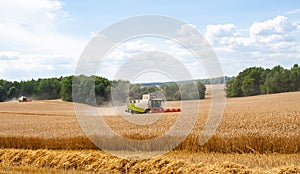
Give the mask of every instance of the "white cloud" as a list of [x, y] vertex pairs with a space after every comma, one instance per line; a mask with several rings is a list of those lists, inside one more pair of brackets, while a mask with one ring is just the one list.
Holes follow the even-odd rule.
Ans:
[[276, 17], [265, 21], [255, 22], [248, 28], [239, 29], [234, 24], [212, 25], [207, 26], [205, 37], [208, 40], [215, 50], [223, 66], [225, 74], [233, 75], [247, 67], [252, 66], [258, 66], [271, 67], [275, 65], [290, 66], [295, 63], [299, 63], [300, 47], [299, 41], [296, 36], [299, 35], [299, 24], [297, 21], [293, 22], [288, 19], [288, 17], [282, 16], [278, 16]]
[[[129, 72], [133, 69], [147, 70], [147, 67], [152, 66], [152, 69], [158, 68], [164, 65], [173, 64], [170, 62], [171, 58], [166, 59], [163, 53], [173, 58], [173, 61], [176, 61], [181, 66], [185, 66], [194, 79], [201, 78], [207, 78], [207, 76], [202, 68], [201, 63], [189, 50], [176, 42], [159, 38], [149, 38], [145, 37], [147, 38], [136, 39], [128, 41], [122, 44], [110, 53], [104, 61], [100, 66], [97, 75], [104, 76], [110, 79], [117, 79], [121, 77], [115, 76], [120, 70], [124, 71], [124, 67], [122, 66], [126, 66], [125, 70]], [[147, 77], [139, 78], [145, 81], [153, 80], [154, 81], [161, 81], [165, 80], [168, 81], [171, 79], [161, 79], [154, 77], [149, 78], [149, 73]], [[172, 72], [178, 72], [179, 69], [176, 69], [176, 67], [167, 67], [173, 69]], [[120, 74], [126, 74], [125, 71]], [[143, 60], [139, 62], [139, 58]], [[159, 69], [164, 70], [163, 67]], [[127, 79], [131, 79], [128, 76]]]
[[[299, 51], [300, 46], [296, 36], [299, 32], [299, 22], [295, 21], [291, 21], [286, 17], [282, 16], [278, 16], [271, 19], [263, 21], [255, 22], [247, 28], [240, 28], [233, 23], [214, 25], [208, 25], [204, 37], [211, 43], [219, 58], [225, 75], [235, 75], [247, 67], [254, 66], [258, 66], [271, 67], [275, 65], [290, 66], [294, 63], [299, 61], [300, 56]], [[130, 61], [130, 57], [140, 54], [146, 51], [158, 51], [166, 53], [171, 56], [176, 57], [183, 65], [187, 67], [195, 79], [196, 78], [207, 77], [206, 70], [201, 66], [201, 62], [191, 54], [191, 52], [174, 40], [165, 40], [161, 42], [163, 40], [158, 39], [154, 41], [150, 39], [140, 38], [128, 41], [120, 45], [108, 55], [108, 61], [102, 67], [100, 75], [104, 75], [109, 78], [112, 79], [121, 66]], [[182, 26], [178, 32], [181, 40], [187, 41], [192, 44], [199, 44], [199, 38], [197, 41], [196, 37], [198, 34], [194, 26], [187, 24]], [[150, 63], [156, 60], [151, 60], [151, 56], [147, 53]]]
[[208, 45], [198, 31], [197, 31], [195, 26], [190, 24], [183, 24], [177, 32], [177, 38], [175, 38], [171, 41], [182, 43], [180, 44], [183, 44], [190, 49], [196, 50], [200, 52], [204, 50], [199, 50], [200, 47], [204, 48], [208, 46]]
[[2, 57], [2, 59], [11, 59], [17, 57], [19, 54], [19, 52], [7, 51], [0, 51], [0, 61]]
[[287, 18], [289, 17], [282, 16], [278, 16], [272, 19], [260, 22], [255, 22], [251, 25], [249, 29], [250, 39], [251, 39], [253, 44], [256, 48], [257, 49], [262, 51], [263, 52], [268, 52], [272, 53], [277, 52], [282, 53], [285, 58], [284, 54], [292, 52], [298, 52], [298, 49], [296, 49], [297, 45], [299, 45], [299, 42], [296, 37], [299, 33], [298, 26], [299, 28], [298, 24], [292, 22]]
[[286, 13], [288, 14], [295, 14], [300, 13], [300, 8], [296, 8], [298, 9], [291, 10]]
[[217, 50], [221, 50], [227, 52], [234, 52], [234, 48], [238, 45], [242, 45], [246, 46], [250, 44], [251, 41], [247, 38], [243, 37], [242, 33], [239, 32], [234, 24], [229, 23], [227, 24], [209, 25], [206, 27], [206, 31], [204, 36], [211, 45]]
[[146, 43], [142, 40], [138, 40], [134, 41], [130, 41], [126, 42], [125, 43], [121, 45], [123, 50], [127, 52], [133, 52], [150, 51], [154, 51], [155, 49], [154, 47]]
[[182, 25], [178, 32], [177, 32], [179, 36], [186, 37], [188, 37], [192, 35], [190, 34], [194, 34], [196, 30], [195, 31], [196, 27], [194, 25], [190, 24], [185, 24], [183, 25]]
[[[55, 66], [61, 66], [61, 62], [76, 62], [86, 43], [86, 39], [58, 32], [57, 27], [62, 23], [68, 20], [68, 15], [63, 9], [63, 5], [60, 1], [54, 0], [34, 0], [22, 1], [12, 0], [10, 1], [2, 1], [0, 8], [0, 54], [1, 68], [5, 69], [4, 73], [2, 69], [2, 77], [12, 77], [17, 80], [19, 75], [19, 79], [24, 79], [20, 75], [23, 71], [27, 71], [27, 68], [20, 69], [20, 67], [28, 67], [28, 68], [32, 74], [39, 74], [42, 78], [45, 74], [52, 75], [58, 75]], [[12, 70], [7, 70], [5, 66], [9, 66]], [[71, 70], [69, 69], [65, 71], [67, 73]], [[42, 71], [46, 69], [50, 72]], [[63, 70], [59, 71], [64, 74]], [[11, 60], [4, 60], [9, 58]]]
[[117, 50], [112, 52], [106, 57], [110, 60], [108, 61], [120, 61], [124, 59], [125, 59], [125, 55], [123, 51], [119, 50]]
[[[118, 79], [135, 80], [133, 79], [138, 77], [138, 78], [148, 82], [153, 81], [169, 81], [174, 79], [176, 81], [192, 79], [192, 75], [189, 71], [184, 65], [184, 64], [177, 59], [165, 53], [156, 51], [149, 51], [138, 54], [134, 56], [119, 67], [116, 73], [114, 78], [117, 80]], [[146, 72], [153, 72], [151, 73], [144, 73]]]
[[255, 40], [256, 41], [264, 43], [274, 43], [282, 41], [293, 41], [295, 37], [295, 31], [297, 30], [297, 26], [294, 25], [290, 22], [289, 22], [287, 17], [283, 16], [277, 16], [276, 18], [261, 22], [255, 22], [249, 29], [251, 38]]
[[[107, 78], [112, 80], [119, 69], [125, 63], [129, 61], [133, 57], [144, 52], [155, 51], [156, 47], [153, 45], [144, 40], [140, 39], [135, 39], [120, 43], [122, 44], [116, 46], [101, 62], [101, 64], [99, 64], [99, 68], [97, 72], [98, 76], [103, 76]], [[99, 60], [95, 60], [95, 61], [100, 63], [100, 61]]]
[[48, 29], [50, 27], [56, 27], [53, 25], [61, 16], [66, 14], [62, 9], [63, 6], [61, 2], [56, 0], [29, 0], [23, 1], [13, 0], [8, 1], [1, 1], [0, 11], [1, 15], [0, 17], [1, 23], [5, 23], [9, 24], [12, 23], [33, 29], [44, 27], [44, 29]]
[[222, 24], [216, 25], [207, 25], [206, 30], [205, 36], [209, 38], [212, 37], [216, 37], [214, 36], [220, 37], [231, 36], [235, 34], [236, 32], [236, 26], [234, 24], [228, 23], [229, 24], [220, 25]]
[[[269, 47], [275, 44], [286, 45], [288, 44], [282, 42], [294, 42], [296, 33], [298, 32], [296, 24], [290, 22], [287, 17], [282, 16], [278, 16], [273, 19], [268, 20], [261, 22], [254, 22], [247, 30], [249, 34], [245, 33], [245, 29], [239, 31], [234, 24], [216, 25], [208, 25], [206, 30], [205, 37], [213, 46], [217, 46], [221, 45], [233, 48], [236, 46], [258, 46], [258, 44], [270, 44]], [[278, 47], [278, 45], [275, 46]]]
[[75, 63], [71, 57], [62, 55], [49, 55], [31, 54], [27, 55], [16, 53], [9, 53], [9, 59], [6, 58], [4, 54], [0, 55], [0, 68], [1, 70], [0, 79], [20, 80], [24, 80], [34, 78], [40, 78], [47, 77], [60, 76], [63, 74], [67, 75], [72, 74], [73, 69], [75, 68]]
[[133, 56], [142, 52], [149, 51], [154, 51], [156, 50], [155, 46], [151, 45], [143, 40], [137, 39], [139, 40], [133, 40], [122, 43], [112, 50], [106, 57], [106, 61], [112, 62], [113, 61], [124, 61]]

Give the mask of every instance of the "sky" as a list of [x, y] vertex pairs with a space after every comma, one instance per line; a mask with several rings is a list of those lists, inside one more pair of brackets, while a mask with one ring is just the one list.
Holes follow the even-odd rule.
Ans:
[[[248, 67], [257, 66], [268, 68], [278, 65], [288, 68], [300, 63], [300, 1], [294, 0], [279, 0], [275, 1], [267, 0], [238, 1], [232, 0], [217, 0], [203, 1], [189, 0], [185, 1], [133, 0], [124, 1], [118, 0], [103, 1], [91, 0], [86, 1], [72, 0], [28, 0], [24, 1], [10, 0], [0, 0], [0, 79], [14, 81], [65, 76], [74, 74], [80, 57], [87, 44], [100, 32], [111, 25], [121, 20], [140, 15], [160, 15], [175, 18], [195, 28], [208, 42], [215, 53], [226, 76], [235, 76], [241, 71]], [[206, 77], [204, 68], [199, 64], [192, 61], [194, 57], [179, 45], [166, 39], [145, 37], [131, 39], [121, 44], [109, 53], [107, 60], [98, 71], [98, 75], [113, 79], [124, 62], [130, 58], [147, 51], [160, 51], [175, 57], [184, 64], [191, 73], [192, 78], [202, 78]], [[157, 78], [152, 79], [141, 76], [134, 79], [153, 81]], [[149, 72], [148, 77], [155, 77], [154, 73]]]

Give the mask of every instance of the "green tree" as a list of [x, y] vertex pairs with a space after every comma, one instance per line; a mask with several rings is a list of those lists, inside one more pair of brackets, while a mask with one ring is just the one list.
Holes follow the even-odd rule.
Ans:
[[199, 81], [197, 81], [197, 86], [199, 94], [199, 99], [205, 99], [205, 95], [206, 87], [204, 84]]
[[8, 81], [4, 80], [0, 80], [0, 101], [2, 102], [7, 100], [8, 98], [7, 94], [8, 92], [8, 91], [12, 85], [12, 83]]
[[178, 87], [176, 83], [172, 83], [168, 84], [165, 84], [159, 87], [161, 88], [162, 92], [166, 98], [167, 100], [171, 101], [176, 100], [180, 100], [181, 98], [180, 92]]
[[239, 83], [238, 85], [239, 80], [235, 80], [237, 79], [235, 78], [232, 80], [227, 82], [226, 85], [226, 89], [227, 97], [240, 97], [242, 92], [239, 87]]
[[291, 68], [290, 73], [290, 85], [291, 91], [299, 91], [300, 89], [300, 66], [299, 68], [298, 64], [293, 64], [295, 65]]
[[73, 93], [72, 97], [76, 96], [75, 97], [75, 99], [73, 98], [76, 102], [83, 103], [91, 105], [96, 105], [95, 92], [95, 80], [93, 77], [89, 77], [84, 75], [80, 75], [73, 78], [73, 86], [72, 91], [73, 89]]
[[266, 70], [262, 72], [261, 77], [263, 80], [261, 83], [260, 87], [259, 91], [260, 89], [260, 94], [268, 94], [268, 86], [266, 85], [266, 81], [267, 77], [271, 70], [270, 69], [266, 69]]
[[99, 105], [111, 100], [111, 83], [108, 79], [100, 77], [94, 76], [93, 77], [95, 80], [95, 89], [96, 103]]
[[243, 79], [241, 87], [243, 94], [243, 96], [248, 96], [257, 95], [258, 93], [257, 86], [255, 84], [255, 79], [250, 77], [251, 76], [247, 76]]
[[60, 96], [61, 86], [60, 81], [56, 78], [49, 78], [47, 79], [40, 79], [38, 80], [39, 84], [38, 83], [37, 93], [38, 99], [57, 99], [61, 98]]
[[226, 88], [227, 86], [227, 96], [230, 97], [236, 97], [247, 96], [258, 95], [260, 94], [260, 90], [262, 87], [264, 83], [265, 77], [263, 74], [265, 70], [263, 68], [259, 67], [250, 67], [239, 73], [237, 77], [233, 80], [227, 83]]
[[60, 95], [62, 100], [67, 101], [72, 101], [72, 81], [74, 76], [70, 76], [62, 78], [61, 83], [61, 88]]
[[138, 99], [140, 99], [142, 96], [142, 92], [141, 85], [137, 84], [132, 84], [130, 85], [129, 94], [129, 100]]
[[266, 92], [269, 94], [275, 93], [286, 92], [290, 91], [290, 74], [289, 70], [285, 70], [283, 67], [279, 66], [275, 66], [275, 67], [271, 69], [266, 78], [265, 84]]
[[199, 99], [199, 92], [198, 88], [195, 83], [189, 82], [191, 83], [186, 83], [180, 84], [180, 90], [181, 96], [181, 100], [194, 100]]
[[33, 80], [27, 81], [21, 81], [20, 85], [21, 83], [21, 86], [20, 95], [29, 96], [31, 97], [37, 95], [38, 82], [32, 79]]
[[8, 91], [7, 93], [7, 97], [8, 99], [17, 98], [18, 97], [17, 94], [17, 88], [15, 86], [11, 86]]
[[141, 93], [144, 94], [148, 94], [158, 91], [160, 91], [159, 87], [155, 86], [146, 86], [141, 88]]
[[125, 81], [120, 80], [116, 81], [113, 81], [112, 84], [112, 99], [115, 105], [118, 105], [126, 103], [129, 98], [129, 91], [128, 91], [130, 86], [130, 82], [129, 81]]

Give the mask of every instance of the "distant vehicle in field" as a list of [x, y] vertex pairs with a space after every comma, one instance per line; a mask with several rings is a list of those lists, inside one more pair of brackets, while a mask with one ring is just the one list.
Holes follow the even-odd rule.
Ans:
[[21, 102], [31, 102], [33, 100], [28, 100], [27, 97], [23, 96], [22, 96], [18, 98], [18, 101]]
[[143, 95], [141, 100], [139, 99], [131, 100], [127, 107], [127, 109], [126, 111], [132, 114], [137, 114], [154, 113], [173, 112], [181, 112], [181, 110], [179, 109], [165, 109], [161, 106], [164, 102], [165, 101], [161, 98], [158, 98], [156, 94], [154, 93], [150, 93], [152, 94], [145, 94]]

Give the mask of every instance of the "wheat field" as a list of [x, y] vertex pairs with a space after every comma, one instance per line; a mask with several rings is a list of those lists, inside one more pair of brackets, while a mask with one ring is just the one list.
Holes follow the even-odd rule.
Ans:
[[[287, 93], [240, 98], [233, 98], [227, 99], [224, 114], [220, 124], [214, 136], [203, 146], [198, 145], [200, 133], [204, 126], [210, 110], [211, 98], [199, 101], [185, 101], [187, 105], [193, 107], [198, 102], [200, 106], [197, 120], [194, 128], [188, 137], [171, 152], [163, 156], [147, 160], [127, 160], [111, 156], [98, 149], [85, 135], [77, 121], [72, 103], [64, 102], [59, 100], [49, 101], [35, 101], [26, 103], [10, 102], [0, 103], [0, 173], [9, 173], [13, 171], [17, 173], [43, 173], [80, 172], [122, 173], [126, 172], [133, 173], [172, 173], [200, 173], [294, 173], [300, 173], [300, 92]], [[159, 115], [152, 114], [142, 115], [128, 115], [126, 119], [117, 116], [112, 108], [104, 106], [96, 109], [104, 115], [104, 120], [116, 133], [129, 139], [146, 140], [161, 136], [177, 121], [178, 113], [170, 113]], [[153, 117], [154, 121], [147, 125], [137, 125], [126, 121], [138, 117], [143, 120]], [[103, 139], [107, 138], [109, 146], [114, 150], [126, 150], [126, 148], [113, 145], [114, 140], [101, 135]], [[180, 102], [168, 102], [169, 107], [180, 107]], [[169, 137], [169, 142], [179, 137]], [[153, 146], [150, 150], [155, 151], [157, 147]], [[188, 112], [183, 116], [189, 118]]]
[[82, 173], [86, 172], [95, 173], [176, 173], [266, 173], [300, 173], [299, 162], [299, 156], [295, 154], [239, 154], [201, 153], [196, 154], [194, 153], [178, 151], [169, 153], [163, 156], [146, 160], [131, 160], [115, 157], [107, 154], [101, 151], [89, 150], [67, 150], [31, 150], [9, 149], [2, 149], [0, 152], [0, 174], [14, 170], [15, 172], [42, 173], [61, 173], [65, 172], [76, 173]]

